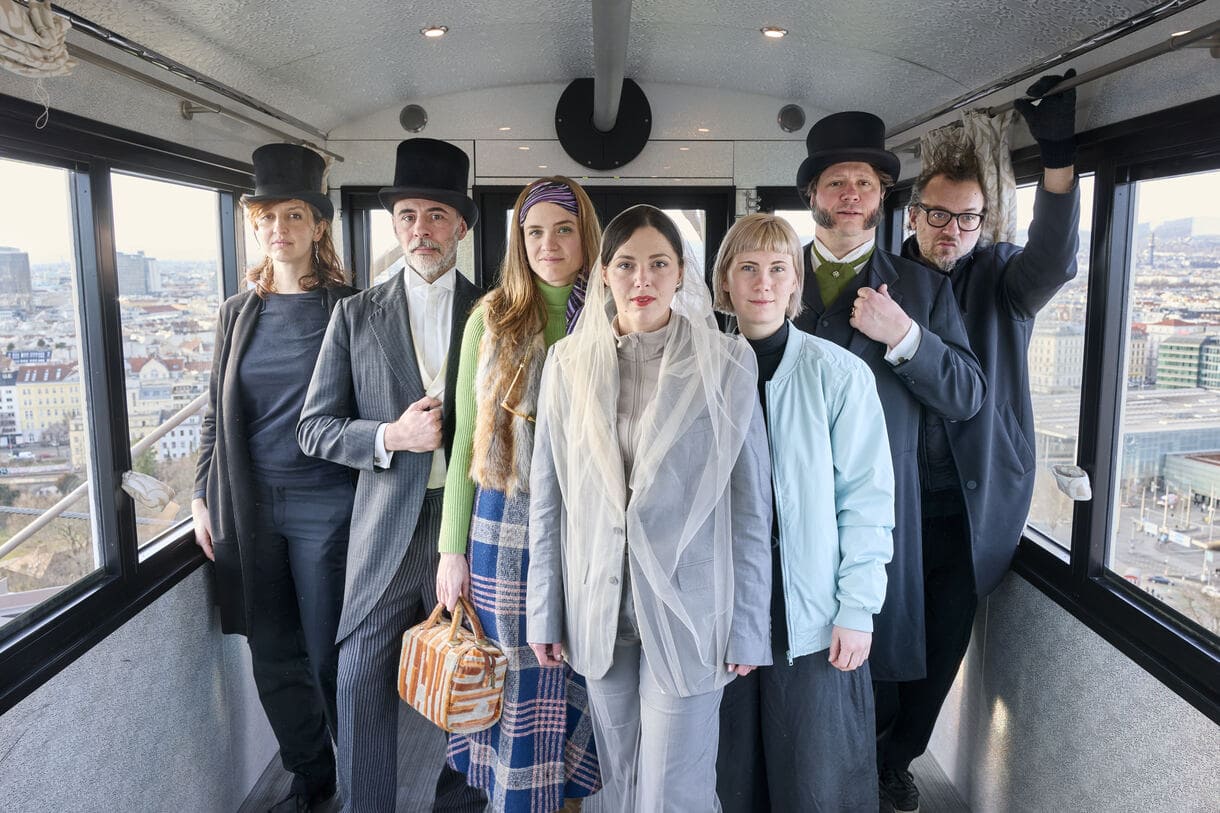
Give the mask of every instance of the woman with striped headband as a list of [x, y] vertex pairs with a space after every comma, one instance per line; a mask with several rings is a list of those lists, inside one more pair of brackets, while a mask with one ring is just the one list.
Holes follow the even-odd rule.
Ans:
[[529, 477], [538, 389], [547, 348], [569, 333], [583, 305], [589, 270], [596, 261], [601, 229], [590, 199], [577, 183], [557, 175], [533, 182], [518, 196], [498, 285], [474, 309], [464, 331], [455, 397], [456, 431], [446, 486], [440, 542], [441, 561], [437, 578], [437, 596], [451, 611], [461, 594], [470, 596], [486, 632], [509, 658], [502, 717], [494, 727], [473, 735], [452, 735], [448, 752], [452, 766], [467, 774], [467, 782], [488, 792], [489, 810], [546, 812], [579, 808], [579, 800], [601, 787], [584, 682], [567, 664], [542, 668], [525, 640], [525, 585], [528, 563]]

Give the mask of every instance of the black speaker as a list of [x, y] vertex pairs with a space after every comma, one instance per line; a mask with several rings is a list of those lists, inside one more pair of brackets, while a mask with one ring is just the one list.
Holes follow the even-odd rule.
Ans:
[[404, 107], [400, 112], [399, 121], [404, 130], [413, 133], [419, 133], [424, 129], [428, 121], [428, 117], [425, 109], [421, 106], [415, 104], [411, 104]]
[[789, 104], [782, 107], [779, 112], [777, 118], [777, 122], [782, 130], [789, 133], [801, 131], [804, 128], [806, 119], [803, 109], [799, 105]]

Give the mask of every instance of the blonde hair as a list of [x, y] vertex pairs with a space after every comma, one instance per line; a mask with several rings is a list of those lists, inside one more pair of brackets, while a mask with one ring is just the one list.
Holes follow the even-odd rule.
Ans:
[[561, 175], [541, 178], [526, 186], [519, 195], [512, 211], [507, 250], [501, 265], [497, 286], [483, 298], [485, 323], [488, 330], [495, 333], [499, 339], [515, 346], [528, 340], [544, 328], [546, 316], [545, 303], [530, 266], [524, 239], [524, 230], [520, 222], [521, 207], [533, 189], [540, 184], [563, 184], [571, 190], [577, 202], [577, 218], [581, 241], [582, 265], [580, 274], [589, 275], [596, 264], [601, 231], [596, 212], [587, 194], [575, 181]]
[[[331, 222], [322, 218], [320, 211], [311, 204], [301, 201], [310, 212], [315, 224], [320, 222], [323, 226], [322, 234], [315, 244], [311, 262], [311, 271], [300, 280], [301, 288], [307, 291], [325, 287], [333, 287], [347, 284], [346, 276], [334, 246], [331, 231]], [[265, 256], [262, 262], [246, 270], [246, 280], [253, 285], [256, 294], [263, 299], [274, 292], [274, 270], [271, 257]], [[247, 218], [256, 231], [259, 218], [273, 207], [290, 199], [276, 199], [246, 202]]]
[[785, 254], [790, 257], [796, 277], [796, 286], [786, 309], [786, 315], [790, 318], [795, 318], [803, 308], [802, 294], [805, 274], [800, 240], [790, 224], [782, 218], [769, 213], [755, 213], [738, 220], [729, 230], [722, 241], [716, 256], [712, 279], [714, 305], [717, 310], [730, 314], [736, 313], [726, 289], [730, 269], [737, 255], [748, 252], [761, 251]]

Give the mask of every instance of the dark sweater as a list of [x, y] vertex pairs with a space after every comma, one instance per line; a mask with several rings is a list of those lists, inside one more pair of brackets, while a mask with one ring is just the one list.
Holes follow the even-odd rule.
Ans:
[[262, 304], [257, 325], [240, 362], [239, 375], [242, 409], [246, 424], [252, 472], [256, 480], [271, 486], [314, 486], [341, 481], [350, 477], [347, 469], [331, 462], [306, 456], [297, 443], [296, 430], [306, 393], [329, 319], [322, 290], [300, 294], [270, 294]]

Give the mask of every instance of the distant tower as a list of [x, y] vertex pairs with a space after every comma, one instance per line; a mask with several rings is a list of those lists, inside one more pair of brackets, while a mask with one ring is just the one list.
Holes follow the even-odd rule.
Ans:
[[1156, 236], [1155, 228], [1154, 230], [1150, 230], [1149, 243], [1149, 250], [1148, 261], [1151, 268], [1155, 268], [1155, 258]]

